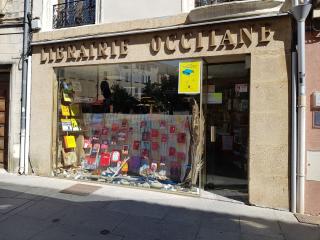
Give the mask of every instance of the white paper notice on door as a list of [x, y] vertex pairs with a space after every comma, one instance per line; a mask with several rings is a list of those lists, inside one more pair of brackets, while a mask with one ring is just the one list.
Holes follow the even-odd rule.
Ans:
[[248, 92], [248, 84], [235, 84], [235, 92], [240, 93], [244, 93]]

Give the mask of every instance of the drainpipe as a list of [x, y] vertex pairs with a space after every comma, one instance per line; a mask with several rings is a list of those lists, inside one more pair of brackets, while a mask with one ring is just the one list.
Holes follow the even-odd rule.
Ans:
[[26, 110], [26, 130], [25, 149], [25, 153], [24, 158], [25, 166], [24, 164], [25, 170], [25, 174], [28, 174], [29, 172], [29, 156], [30, 134], [30, 120], [31, 102], [31, 66], [32, 60], [31, 56], [28, 56], [28, 63], [27, 80], [28, 78], [27, 85], [27, 91]]
[[311, 4], [307, 3], [303, 3], [293, 7], [292, 13], [297, 22], [297, 37], [298, 69], [298, 152], [297, 175], [297, 212], [303, 214], [305, 205], [304, 203], [305, 193], [305, 163], [306, 149], [305, 145], [306, 135], [306, 92], [305, 69], [305, 20], [307, 17], [311, 8]]
[[30, 43], [29, 35], [30, 29], [29, 22], [30, 4], [30, 0], [24, 0], [24, 22], [23, 39], [22, 62], [22, 78], [21, 101], [21, 108], [20, 131], [20, 163], [19, 172], [20, 174], [24, 174], [26, 173], [25, 169], [26, 165], [25, 155], [26, 151], [26, 119], [27, 97], [27, 93], [28, 71], [28, 58]]
[[291, 179], [290, 202], [291, 212], [296, 213], [297, 196], [296, 192], [297, 188], [296, 182], [297, 178], [297, 75], [296, 77], [297, 71], [297, 54], [296, 52], [292, 52], [292, 64], [291, 85], [291, 111], [292, 117], [291, 115], [292, 120], [291, 125]]

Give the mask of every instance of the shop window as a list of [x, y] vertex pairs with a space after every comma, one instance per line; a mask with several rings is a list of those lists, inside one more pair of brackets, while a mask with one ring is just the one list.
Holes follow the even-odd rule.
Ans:
[[[200, 95], [186, 95], [178, 94], [178, 61], [160, 62], [122, 65], [121, 64], [79, 67], [66, 67], [56, 69], [59, 83], [58, 96], [58, 109], [57, 158], [54, 163], [54, 175], [86, 180], [98, 180], [110, 183], [160, 189], [170, 191], [180, 191], [192, 193], [198, 193], [197, 176], [194, 175], [193, 163], [194, 159], [192, 153], [198, 143], [192, 137], [198, 133], [198, 125], [194, 123], [194, 119], [199, 119], [199, 111], [195, 111], [200, 99]], [[143, 76], [143, 82], [136, 82], [135, 77]], [[134, 74], [129, 74], [128, 70], [134, 70]], [[148, 77], [143, 73], [149, 70]]]

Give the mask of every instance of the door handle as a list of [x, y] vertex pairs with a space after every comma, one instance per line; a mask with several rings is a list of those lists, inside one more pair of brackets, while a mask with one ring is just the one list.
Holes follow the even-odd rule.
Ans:
[[216, 131], [215, 126], [211, 126], [210, 129], [210, 138], [211, 142], [215, 142], [216, 140]]

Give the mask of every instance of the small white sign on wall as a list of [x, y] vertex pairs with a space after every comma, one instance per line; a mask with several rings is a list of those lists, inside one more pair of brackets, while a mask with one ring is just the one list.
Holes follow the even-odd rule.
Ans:
[[307, 171], [306, 178], [307, 180], [320, 181], [320, 151], [307, 151]]

